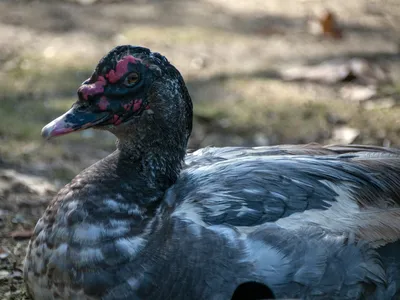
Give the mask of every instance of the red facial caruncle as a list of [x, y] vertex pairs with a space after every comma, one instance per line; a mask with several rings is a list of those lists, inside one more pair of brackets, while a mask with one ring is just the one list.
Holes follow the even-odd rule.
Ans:
[[142, 99], [136, 99], [132, 100], [128, 103], [123, 105], [124, 110], [127, 111], [131, 111], [135, 112], [140, 109], [140, 108], [142, 104]]
[[110, 104], [106, 97], [102, 96], [100, 99], [99, 104], [98, 102], [98, 107], [103, 111], [107, 109], [108, 105]]
[[126, 56], [121, 60], [116, 64], [115, 70], [111, 70], [106, 76], [110, 83], [115, 83], [123, 76], [128, 72], [128, 64], [131, 63], [136, 64], [141, 61], [140, 60], [130, 55]]
[[103, 76], [99, 76], [97, 81], [91, 84], [84, 84], [78, 89], [78, 93], [82, 95], [85, 100], [89, 100], [88, 99], [89, 96], [93, 96], [104, 92], [104, 87], [107, 83], [105, 78]]
[[[125, 113], [134, 112], [138, 111], [141, 107], [143, 102], [142, 99], [134, 99], [123, 105], [122, 106], [123, 110], [124, 108]], [[118, 125], [122, 123], [122, 116], [116, 114], [115, 113], [110, 121], [110, 123], [114, 125]], [[109, 103], [106, 98], [102, 99], [101, 99], [99, 103], [99, 106], [102, 110], [102, 107], [106, 109], [109, 104]]]
[[115, 114], [112, 119], [111, 122], [112, 124], [117, 125], [121, 124], [122, 120], [119, 116]]

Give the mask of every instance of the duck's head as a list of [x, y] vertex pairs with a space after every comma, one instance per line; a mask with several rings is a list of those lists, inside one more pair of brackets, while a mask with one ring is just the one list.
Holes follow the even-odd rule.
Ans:
[[120, 141], [145, 142], [152, 144], [162, 143], [164, 139], [172, 139], [186, 147], [187, 140], [191, 132], [192, 124], [192, 103], [182, 77], [177, 69], [169, 63], [165, 57], [146, 48], [126, 45], [116, 47], [100, 60], [91, 77], [82, 83], [78, 90], [78, 99], [66, 113], [46, 125], [42, 130], [42, 136], [46, 138], [54, 137], [85, 129], [92, 128], [108, 130], [117, 136]]

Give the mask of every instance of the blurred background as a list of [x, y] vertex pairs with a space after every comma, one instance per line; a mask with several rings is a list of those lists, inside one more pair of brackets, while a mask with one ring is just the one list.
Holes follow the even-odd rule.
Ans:
[[76, 99], [76, 89], [90, 74], [101, 57], [117, 44], [132, 44], [146, 46], [165, 55], [181, 72], [185, 79], [194, 102], [195, 121], [190, 147], [237, 145], [255, 146], [291, 143], [358, 143], [400, 147], [400, 3], [396, 0], [328, 0], [148, 0], [123, 1], [111, 0], [63, 0], [31, 1], [1, 0], [0, 8], [0, 246], [0, 294], [9, 299], [19, 299], [23, 293], [20, 268], [26, 242], [37, 219], [55, 192], [85, 167], [105, 156], [114, 149], [115, 138], [106, 133], [89, 130], [46, 142], [40, 136], [40, 128], [69, 108]]

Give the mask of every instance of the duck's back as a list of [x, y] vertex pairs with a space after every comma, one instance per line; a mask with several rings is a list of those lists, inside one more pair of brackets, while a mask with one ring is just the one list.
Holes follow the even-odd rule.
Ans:
[[198, 208], [200, 218], [208, 224], [228, 224], [236, 226], [255, 226], [268, 222], [276, 222], [285, 227], [291, 228], [314, 223], [332, 231], [354, 233], [357, 237], [376, 243], [384, 243], [397, 240], [400, 235], [400, 154], [398, 150], [364, 146], [340, 146], [324, 147], [313, 145], [296, 147], [292, 146], [281, 147], [239, 148], [211, 148], [199, 150], [187, 157], [187, 168], [183, 171], [179, 180], [170, 190], [167, 200], [172, 203], [174, 198], [183, 201], [185, 206], [192, 205]]
[[[324, 295], [353, 298], [369, 294], [378, 299], [392, 297], [398, 288], [398, 268], [393, 252], [400, 249], [396, 242], [400, 236], [400, 150], [363, 146], [337, 146], [325, 147], [310, 145], [249, 148], [208, 148], [199, 150], [189, 155], [186, 160], [186, 168], [175, 185], [166, 193], [165, 202], [174, 209], [172, 216], [187, 222], [193, 230], [192, 235], [205, 238], [199, 228], [204, 228], [232, 240], [231, 248], [239, 247], [233, 240], [246, 238], [248, 250], [257, 266], [266, 270], [264, 274], [269, 284], [286, 286], [289, 291], [289, 282], [303, 286], [293, 294], [280, 292], [279, 296], [308, 296], [317, 291]], [[277, 265], [271, 267], [271, 260], [275, 260]]]

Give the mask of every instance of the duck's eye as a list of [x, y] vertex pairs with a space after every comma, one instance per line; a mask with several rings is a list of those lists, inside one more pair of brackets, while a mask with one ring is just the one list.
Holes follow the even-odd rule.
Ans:
[[139, 78], [139, 74], [137, 73], [131, 73], [125, 78], [124, 83], [124, 85], [128, 87], [130, 87], [134, 85], [134, 84], [138, 82]]

